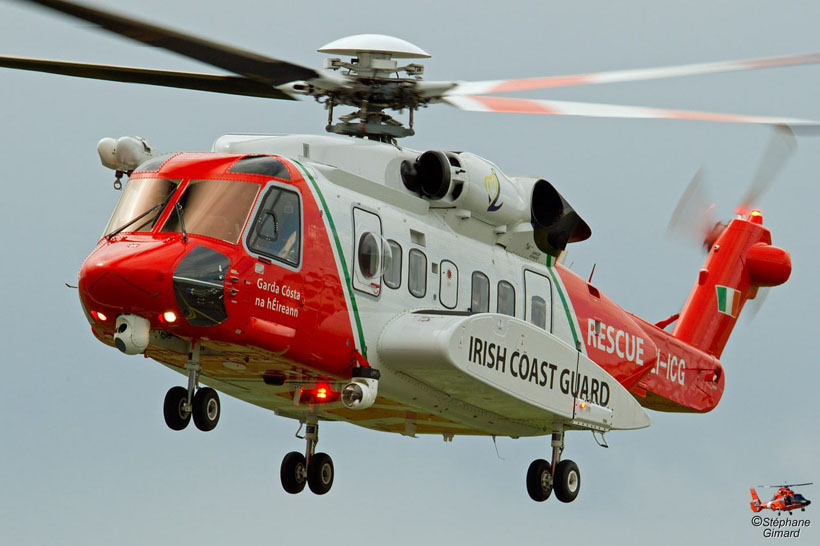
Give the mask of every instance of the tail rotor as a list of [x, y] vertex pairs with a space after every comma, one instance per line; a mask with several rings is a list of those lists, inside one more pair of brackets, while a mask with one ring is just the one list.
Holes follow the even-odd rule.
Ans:
[[[707, 252], [729, 223], [718, 220], [715, 215], [715, 204], [709, 197], [707, 177], [705, 168], [701, 167], [687, 186], [671, 216], [666, 232], [671, 235], [680, 235], [689, 240], [694, 239], [704, 246]], [[796, 150], [797, 142], [793, 130], [786, 125], [774, 126], [772, 137], [760, 159], [758, 167], [745, 194], [735, 208], [735, 214], [745, 218], [758, 213], [754, 209]]]

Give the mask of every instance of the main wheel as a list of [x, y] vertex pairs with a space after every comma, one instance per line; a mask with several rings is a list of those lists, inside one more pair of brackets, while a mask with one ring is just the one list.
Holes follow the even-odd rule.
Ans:
[[191, 412], [184, 410], [187, 403], [187, 390], [183, 387], [177, 386], [171, 388], [167, 393], [164, 400], [163, 409], [164, 418], [167, 426], [173, 430], [181, 430], [187, 427], [191, 419]]
[[570, 460], [562, 460], [556, 467], [554, 479], [554, 485], [556, 496], [561, 502], [568, 503], [574, 501], [578, 495], [580, 490], [580, 473], [577, 464]]
[[308, 465], [307, 474], [307, 481], [310, 489], [314, 494], [321, 495], [325, 494], [331, 489], [334, 478], [334, 469], [331, 457], [325, 453], [316, 453], [311, 458]]
[[553, 480], [551, 472], [551, 465], [547, 460], [539, 459], [532, 462], [529, 467], [527, 472], [526, 481], [527, 490], [530, 497], [537, 502], [542, 502], [548, 499], [553, 489]]
[[194, 422], [197, 428], [203, 431], [208, 431], [212, 430], [217, 426], [220, 415], [220, 403], [218, 395], [216, 391], [209, 387], [203, 387], [198, 390], [195, 395], [193, 401], [193, 416]]
[[306, 482], [306, 461], [304, 455], [298, 452], [290, 452], [284, 456], [281, 466], [280, 473], [281, 482], [284, 489], [287, 493], [294, 494], [300, 493], [304, 489]]

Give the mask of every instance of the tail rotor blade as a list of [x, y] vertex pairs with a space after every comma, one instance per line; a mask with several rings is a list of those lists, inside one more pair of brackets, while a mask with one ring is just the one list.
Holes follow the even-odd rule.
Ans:
[[752, 207], [756, 205], [762, 195], [766, 192], [795, 151], [797, 146], [797, 142], [793, 130], [787, 126], [775, 126], [772, 137], [759, 163], [757, 171], [747, 192], [736, 209], [737, 214], [747, 215]]
[[762, 308], [765, 301], [770, 291], [768, 287], [760, 287], [755, 297], [752, 301], [749, 307], [749, 318], [752, 320], [757, 316]]
[[688, 184], [670, 218], [667, 228], [667, 235], [679, 235], [686, 239], [695, 241], [700, 245], [708, 235], [716, 223], [713, 211], [715, 205], [709, 202], [706, 180], [706, 173], [705, 168], [701, 167]]

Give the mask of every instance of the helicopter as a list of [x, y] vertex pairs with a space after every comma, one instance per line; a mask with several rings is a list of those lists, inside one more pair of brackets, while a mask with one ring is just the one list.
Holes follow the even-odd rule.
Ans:
[[[589, 238], [592, 230], [546, 179], [507, 176], [490, 161], [466, 152], [408, 150], [396, 141], [413, 133], [413, 111], [440, 101], [464, 110], [623, 117], [651, 117], [797, 126], [817, 125], [805, 120], [491, 97], [487, 93], [561, 85], [561, 79], [482, 82], [425, 82], [421, 65], [398, 66], [396, 60], [428, 57], [414, 45], [385, 36], [355, 36], [326, 45], [320, 51], [353, 59], [328, 59], [326, 73], [241, 51], [73, 3], [36, 2], [137, 40], [214, 64], [240, 76], [207, 75], [4, 57], [0, 64], [11, 68], [289, 100], [302, 94], [321, 100], [328, 110], [328, 136], [226, 135], [207, 154], [158, 154], [141, 138], [104, 139], [98, 148], [102, 163], [129, 180], [100, 241], [79, 272], [80, 298], [95, 337], [127, 354], [144, 354], [188, 376], [187, 386], [169, 389], [163, 408], [167, 425], [179, 431], [193, 421], [200, 430], [213, 430], [221, 412], [217, 390], [298, 420], [304, 427], [305, 451], [286, 455], [279, 474], [286, 492], [329, 492], [335, 471], [330, 456], [316, 452], [319, 420], [342, 420], [376, 430], [407, 434], [550, 436], [551, 460], [536, 459], [527, 472], [527, 491], [534, 500], [574, 501], [581, 486], [577, 464], [561, 457], [566, 430], [585, 430], [600, 434], [649, 426], [645, 409], [703, 413], [716, 407], [724, 388], [724, 372], [718, 360], [745, 302], [760, 288], [785, 283], [791, 270], [789, 254], [775, 246], [758, 210], [745, 210], [719, 231], [687, 304], [673, 321], [652, 324], [624, 311], [594, 286], [561, 265], [567, 245]], [[762, 59], [562, 79], [564, 85], [652, 78], [818, 62], [818, 55]], [[407, 128], [384, 112], [404, 109], [410, 114]], [[333, 124], [335, 107], [359, 108]]]
[[794, 510], [800, 509], [802, 511], [812, 503], [802, 495], [793, 491], [792, 487], [811, 485], [811, 482], [796, 484], [766, 485], [759, 485], [756, 487], [776, 487], [777, 491], [771, 500], [765, 503], [761, 502], [756, 492], [755, 488], [750, 488], [752, 499], [750, 506], [753, 512], [758, 512], [767, 508], [780, 514], [785, 511], [790, 514]]

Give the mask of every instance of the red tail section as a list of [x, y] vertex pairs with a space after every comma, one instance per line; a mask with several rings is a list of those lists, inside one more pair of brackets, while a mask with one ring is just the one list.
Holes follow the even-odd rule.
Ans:
[[682, 310], [673, 334], [677, 338], [719, 358], [730, 335], [745, 302], [756, 295], [759, 287], [780, 285], [788, 280], [791, 272], [791, 261], [788, 252], [771, 245], [770, 231], [762, 225], [762, 217], [756, 212], [746, 218], [735, 218], [723, 231], [712, 246], [704, 267], [700, 272], [697, 282]]
[[763, 508], [761, 504], [760, 500], [754, 488], [750, 489], [753, 501], [750, 504], [752, 511], [756, 512], [760, 512]]

